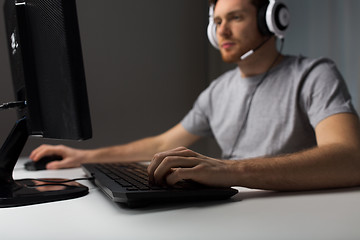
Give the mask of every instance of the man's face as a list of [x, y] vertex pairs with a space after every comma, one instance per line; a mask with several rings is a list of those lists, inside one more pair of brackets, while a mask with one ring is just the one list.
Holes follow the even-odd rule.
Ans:
[[217, 28], [216, 32], [222, 57], [225, 62], [238, 62], [241, 56], [250, 50], [256, 48], [266, 37], [262, 36], [259, 31], [257, 25], [257, 9], [250, 2], [250, 0], [218, 0], [214, 10], [214, 23], [216, 24]]

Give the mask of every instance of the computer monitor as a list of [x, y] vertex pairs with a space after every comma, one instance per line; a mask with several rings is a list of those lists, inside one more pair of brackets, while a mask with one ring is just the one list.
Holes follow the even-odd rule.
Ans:
[[[15, 95], [15, 101], [9, 105], [18, 107], [18, 119], [0, 151], [0, 207], [15, 206], [65, 199], [83, 195], [87, 193], [87, 188], [83, 186], [64, 186], [53, 181], [46, 182], [14, 180], [12, 176], [14, 167], [29, 136], [41, 136], [45, 138], [77, 140], [83, 140], [91, 138], [92, 134], [89, 108], [83, 62], [76, 6], [75, 0], [6, 0], [4, 4], [4, 12], [12, 77]], [[56, 190], [44, 190], [47, 185]], [[43, 186], [41, 187], [32, 186], [35, 184]]]

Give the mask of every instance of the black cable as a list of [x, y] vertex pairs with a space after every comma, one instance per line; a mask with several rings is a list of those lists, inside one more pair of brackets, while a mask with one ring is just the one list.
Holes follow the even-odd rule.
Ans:
[[248, 106], [249, 104], [249, 106], [246, 113], [245, 112], [245, 117], [243, 122], [238, 132], [237, 137], [234, 142], [229, 155], [228, 158], [232, 158], [234, 154], [236, 146], [238, 142], [243, 129], [247, 121], [248, 116], [251, 106], [253, 98], [258, 88], [267, 77], [272, 67], [273, 67], [280, 57], [281, 56], [284, 43], [284, 39], [281, 39], [281, 44], [279, 52], [274, 60], [265, 73], [262, 77], [258, 84], [256, 85], [254, 90], [252, 94]]
[[48, 183], [54, 183], [61, 184], [71, 182], [83, 180], [93, 180], [96, 178], [92, 177], [85, 177], [83, 178], [78, 178], [62, 180], [56, 180], [44, 179], [28, 178], [23, 180], [25, 180], [38, 181]]
[[0, 111], [10, 109], [20, 107], [18, 108], [23, 108], [27, 105], [26, 101], [13, 101], [15, 102], [10, 102], [1, 104], [0, 107]]

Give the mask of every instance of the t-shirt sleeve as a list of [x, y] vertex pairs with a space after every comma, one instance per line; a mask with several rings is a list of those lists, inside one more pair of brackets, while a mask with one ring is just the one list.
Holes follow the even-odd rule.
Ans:
[[301, 93], [305, 110], [307, 111], [310, 123], [315, 128], [319, 122], [332, 115], [340, 113], [352, 113], [356, 114], [356, 111], [353, 106], [351, 101], [351, 97], [342, 76], [341, 75], [333, 62], [327, 59], [321, 59], [316, 62], [310, 67], [304, 82], [304, 86]]
[[195, 102], [192, 109], [190, 110], [186, 116], [182, 119], [181, 123], [184, 128], [191, 133], [200, 136], [211, 136], [212, 134], [211, 127], [209, 122], [209, 118], [208, 116], [210, 109], [209, 100], [210, 102], [210, 93], [211, 91], [209, 86], [208, 88], [203, 91], [199, 96]]

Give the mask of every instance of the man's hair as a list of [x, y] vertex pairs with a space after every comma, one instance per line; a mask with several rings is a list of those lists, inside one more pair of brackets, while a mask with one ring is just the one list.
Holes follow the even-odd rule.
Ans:
[[[268, 4], [269, 2], [269, 0], [250, 0], [251, 4], [253, 4], [259, 12], [259, 10], [260, 8]], [[209, 0], [209, 4], [212, 5], [216, 5], [217, 1], [218, 0]]]

